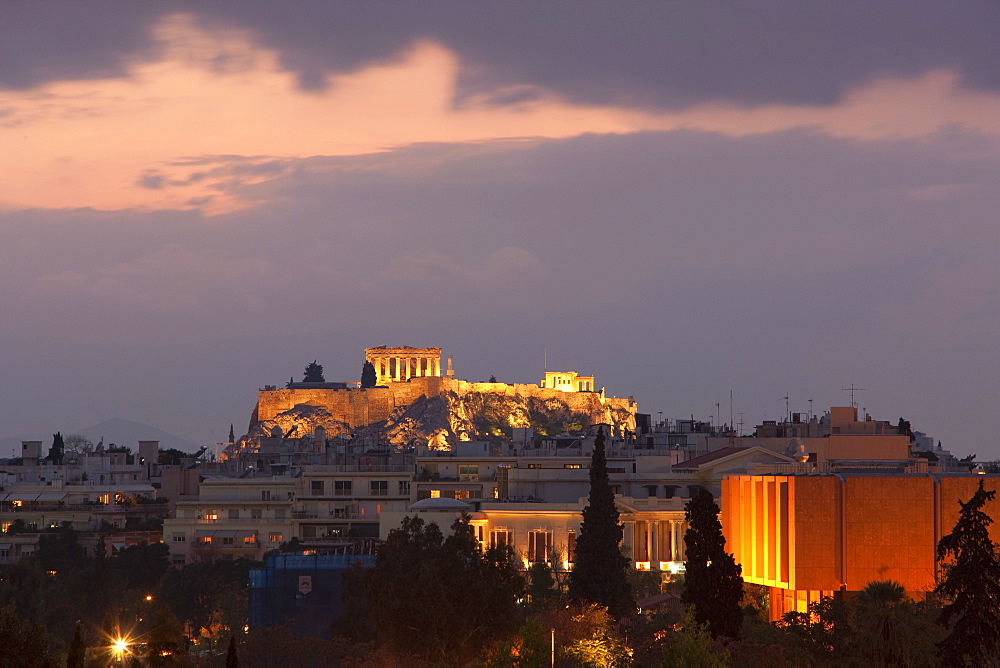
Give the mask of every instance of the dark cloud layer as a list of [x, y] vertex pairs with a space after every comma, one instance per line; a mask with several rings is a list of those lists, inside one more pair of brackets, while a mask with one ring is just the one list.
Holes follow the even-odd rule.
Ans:
[[129, 60], [152, 57], [151, 26], [165, 14], [181, 11], [196, 15], [206, 26], [249, 28], [263, 45], [279, 50], [284, 67], [297, 73], [303, 88], [322, 88], [331, 75], [353, 71], [364, 64], [396, 57], [400, 51], [422, 37], [436, 40], [455, 50], [462, 60], [462, 94], [496, 90], [498, 86], [516, 86], [496, 99], [497, 105], [532, 96], [532, 86], [549, 88], [577, 101], [677, 108], [706, 100], [730, 100], [748, 104], [785, 103], [829, 104], [851, 87], [881, 74], [912, 76], [933, 68], [955, 68], [968, 86], [1000, 91], [1000, 60], [996, 56], [996, 26], [1000, 24], [1000, 4], [993, 2], [725, 2], [546, 2], [542, 3], [380, 2], [205, 3], [176, 1], [157, 3], [59, 3], [6, 3], [0, 10], [0, 87], [23, 88], [54, 79], [105, 76], [122, 73]]

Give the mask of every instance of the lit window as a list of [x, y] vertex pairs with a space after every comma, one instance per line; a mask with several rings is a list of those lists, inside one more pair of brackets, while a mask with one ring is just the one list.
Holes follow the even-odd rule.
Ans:
[[283, 542], [283, 534], [279, 533], [269, 533], [269, 542]]
[[503, 546], [508, 546], [513, 547], [513, 532], [505, 528], [499, 528], [494, 530], [490, 530], [490, 547]]
[[201, 538], [201, 542], [205, 544], [211, 544], [212, 542], [212, 537], [208, 536]]
[[435, 490], [430, 490], [430, 498], [440, 498], [441, 496], [441, 491], [439, 490], [433, 489]]
[[205, 519], [211, 521], [217, 521], [218, 519], [218, 514], [216, 513], [210, 513], [205, 515]]
[[580, 469], [582, 465], [578, 464], [564, 464], [564, 468], [567, 469]]
[[552, 532], [540, 529], [538, 530], [530, 531], [528, 535], [528, 558], [529, 562], [547, 562], [551, 560], [552, 546]]

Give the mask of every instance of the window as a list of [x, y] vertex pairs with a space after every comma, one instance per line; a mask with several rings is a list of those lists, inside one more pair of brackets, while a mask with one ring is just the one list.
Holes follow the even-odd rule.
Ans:
[[564, 464], [564, 468], [567, 469], [580, 469], [582, 465], [578, 464]]
[[283, 542], [283, 534], [279, 533], [269, 533], [269, 542]]
[[458, 469], [460, 481], [468, 481], [477, 482], [479, 479], [479, 469], [478, 465], [459, 465]]
[[324, 480], [311, 480], [311, 493], [314, 495], [324, 495]]
[[0, 533], [6, 533], [11, 525], [13, 523], [11, 522], [6, 522], [1, 524], [0, 525]]
[[384, 481], [370, 481], [370, 492], [371, 496], [388, 496], [388, 481], [382, 480]]
[[205, 515], [205, 519], [211, 521], [217, 521], [218, 519], [218, 515], [216, 512], [212, 512]]
[[352, 480], [339, 480], [334, 482], [334, 496], [352, 496]]
[[10, 550], [8, 549], [0, 549], [0, 558], [6, 558], [10, 557]]
[[186, 533], [173, 533], [172, 538], [173, 542], [186, 542]]
[[245, 545], [252, 545], [256, 543], [256, 536], [254, 535], [250, 535], [252, 536], [248, 536], [244, 537], [243, 541]]
[[270, 501], [271, 499], [271, 492], [267, 490], [263, 490], [265, 491], [261, 491], [261, 500], [264, 501]]
[[513, 539], [512, 532], [505, 528], [499, 528], [494, 530], [490, 530], [490, 547], [501, 546], [508, 546], [513, 547]]
[[458, 500], [462, 500], [470, 498], [470, 492], [467, 490], [455, 490], [454, 494], [454, 498]]
[[212, 537], [210, 536], [206, 536], [201, 538], [201, 543], [206, 544], [211, 544], [212, 542]]
[[432, 489], [431, 491], [430, 489], [430, 498], [440, 498], [441, 496], [441, 491], [436, 489]]
[[569, 531], [567, 537], [567, 558], [568, 562], [573, 563], [575, 560], [576, 536], [576, 531]]
[[233, 545], [234, 543], [234, 538], [232, 537], [223, 537], [222, 540], [222, 544], [225, 545]]
[[398, 491], [399, 495], [404, 496], [410, 496], [410, 481], [402, 480], [398, 482]]
[[228, 517], [232, 520], [239, 519], [240, 515], [240, 511], [237, 509], [230, 509], [228, 512]]
[[528, 545], [528, 558], [529, 562], [547, 562], [551, 560], [552, 548], [552, 532], [540, 529], [531, 531], [528, 535], [529, 540]]
[[541, 468], [541, 465], [536, 463], [529, 463], [527, 466], [528, 469], [537, 469]]
[[256, 508], [255, 509], [251, 509], [251, 519], [261, 519], [262, 517], [262, 509]]

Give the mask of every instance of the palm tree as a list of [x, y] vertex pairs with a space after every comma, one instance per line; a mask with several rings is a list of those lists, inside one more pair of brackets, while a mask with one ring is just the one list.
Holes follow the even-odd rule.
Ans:
[[907, 652], [905, 634], [901, 628], [902, 617], [910, 611], [911, 601], [900, 583], [892, 580], [870, 582], [857, 596], [854, 602], [854, 621], [861, 653], [868, 659], [879, 665], [889, 665], [904, 664]]

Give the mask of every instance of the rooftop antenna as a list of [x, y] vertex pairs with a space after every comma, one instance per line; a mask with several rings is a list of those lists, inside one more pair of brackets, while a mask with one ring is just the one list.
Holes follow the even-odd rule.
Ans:
[[784, 400], [786, 404], [786, 413], [785, 420], [786, 422], [790, 421], [789, 400], [789, 395], [787, 392], [784, 397], [778, 399], [780, 400]]
[[851, 407], [857, 408], [858, 406], [855, 400], [855, 392], [860, 391], [866, 391], [866, 388], [861, 388], [857, 387], [852, 383], [848, 388], [842, 388], [842, 391], [849, 391], [851, 399]]
[[729, 420], [730, 429], [731, 431], [734, 424], [733, 417], [733, 390], [731, 389], [729, 394], [730, 404], [730, 422]]
[[722, 421], [720, 405], [720, 402], [716, 402], [716, 405], [715, 403], [717, 409], [715, 414], [721, 422]]
[[738, 434], [741, 435], [743, 430], [744, 421], [743, 419], [744, 413], [741, 411], [739, 414], [740, 419], [738, 423]]

